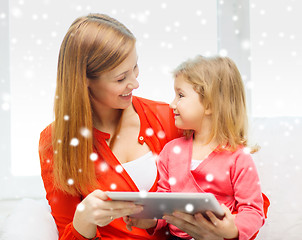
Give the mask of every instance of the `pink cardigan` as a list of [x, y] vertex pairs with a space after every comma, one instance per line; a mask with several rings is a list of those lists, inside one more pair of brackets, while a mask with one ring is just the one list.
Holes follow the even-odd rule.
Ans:
[[[263, 210], [263, 199], [257, 170], [250, 154], [244, 152], [242, 147], [234, 152], [226, 151], [214, 151], [204, 160], [200, 164], [195, 170], [190, 170], [192, 155], [192, 137], [188, 140], [183, 137], [170, 141], [163, 149], [158, 158], [158, 168], [159, 174], [158, 191], [163, 192], [208, 192], [214, 194], [220, 204], [224, 204], [233, 212], [238, 212], [235, 219], [235, 223], [239, 231], [239, 240], [248, 240], [259, 230], [264, 223], [265, 218]], [[172, 234], [181, 238], [190, 239], [191, 237], [171, 224], [169, 227]], [[164, 220], [159, 220], [155, 231], [166, 224]], [[177, 182], [174, 184], [169, 184], [169, 178], [174, 178], [172, 182]]]

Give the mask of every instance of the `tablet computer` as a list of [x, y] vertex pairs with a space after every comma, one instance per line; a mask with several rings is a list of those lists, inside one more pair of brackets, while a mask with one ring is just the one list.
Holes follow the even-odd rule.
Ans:
[[211, 211], [220, 219], [224, 217], [224, 212], [221, 207], [219, 203], [213, 194], [209, 193], [179, 193], [147, 192], [107, 192], [108, 197], [112, 200], [126, 201], [130, 201], [144, 206], [143, 211], [137, 214], [134, 214], [131, 216], [139, 218], [156, 219], [160, 219], [166, 214], [172, 214], [175, 210], [191, 214], [201, 213], [205, 216], [205, 211]]

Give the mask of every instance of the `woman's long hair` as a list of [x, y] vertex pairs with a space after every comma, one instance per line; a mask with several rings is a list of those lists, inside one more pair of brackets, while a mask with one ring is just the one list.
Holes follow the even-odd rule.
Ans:
[[[248, 122], [246, 107], [246, 101], [244, 85], [239, 72], [234, 62], [229, 57], [211, 57], [207, 58], [202, 56], [197, 56], [196, 58], [185, 61], [174, 70], [174, 78], [181, 74], [189, 83], [193, 85], [194, 90], [200, 95], [200, 99], [204, 106], [211, 109], [212, 113], [211, 117], [212, 127], [208, 142], [214, 139], [219, 143], [222, 148], [219, 150], [227, 149], [232, 151], [236, 150], [239, 146], [248, 146], [248, 140], [247, 136]], [[191, 135], [193, 131], [183, 131], [187, 137]], [[251, 152], [254, 152], [258, 150], [258, 146], [251, 147]]]
[[90, 14], [90, 15], [76, 19], [72, 24], [64, 38], [60, 50], [58, 64], [57, 79], [57, 83], [54, 108], [55, 118], [52, 127], [52, 145], [54, 153], [54, 166], [53, 164], [55, 186], [59, 189], [73, 195], [87, 194], [98, 186], [95, 172], [94, 163], [90, 159], [90, 155], [93, 151], [93, 132], [92, 111], [88, 87], [88, 80], [96, 81], [102, 73], [112, 70], [125, 60], [135, 45], [135, 38], [131, 32], [126, 27], [116, 20], [106, 15], [98, 14]]

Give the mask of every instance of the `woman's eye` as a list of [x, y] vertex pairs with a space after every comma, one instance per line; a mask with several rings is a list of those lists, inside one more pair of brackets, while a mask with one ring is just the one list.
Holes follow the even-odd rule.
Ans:
[[117, 80], [119, 82], [121, 82], [125, 80], [127, 78], [125, 77], [122, 78]]

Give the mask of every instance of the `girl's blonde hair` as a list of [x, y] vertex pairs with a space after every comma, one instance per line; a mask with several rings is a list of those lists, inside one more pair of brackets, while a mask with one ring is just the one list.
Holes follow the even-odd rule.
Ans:
[[[244, 85], [239, 72], [234, 62], [229, 57], [211, 57], [207, 58], [202, 56], [197, 56], [196, 58], [187, 60], [177, 67], [173, 73], [175, 78], [180, 75], [184, 77], [189, 83], [193, 85], [194, 90], [200, 95], [200, 99], [204, 106], [211, 109], [212, 113], [212, 129], [210, 135], [209, 142], [214, 139], [221, 145], [220, 150], [226, 149], [228, 150], [235, 151], [239, 146], [243, 146], [247, 147], [247, 137], [248, 121], [246, 107], [246, 102]], [[258, 146], [254, 146], [250, 148], [252, 153], [258, 151]], [[187, 137], [192, 134], [192, 131], [184, 131], [184, 133]]]
[[[88, 87], [88, 80], [96, 81], [102, 73], [112, 70], [125, 60], [134, 47], [136, 40], [133, 34], [122, 24], [116, 20], [106, 15], [100, 14], [90, 14], [90, 15], [76, 19], [72, 24], [64, 38], [60, 50], [58, 64], [56, 93], [56, 97], [54, 106], [55, 120], [52, 125], [52, 145], [54, 152], [54, 166], [53, 164], [55, 186], [61, 190], [73, 195], [87, 194], [94, 189], [98, 187], [94, 164], [89, 157], [93, 150], [93, 134], [92, 111]], [[70, 146], [71, 140], [80, 142], [77, 146]], [[83, 130], [91, 134], [80, 134]], [[72, 179], [72, 185], [68, 184], [68, 179]]]

